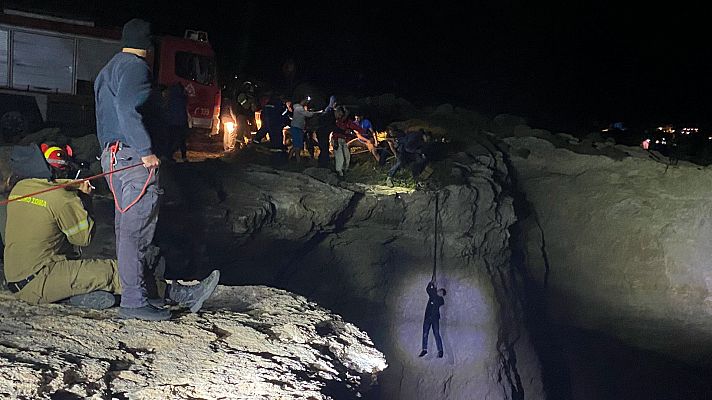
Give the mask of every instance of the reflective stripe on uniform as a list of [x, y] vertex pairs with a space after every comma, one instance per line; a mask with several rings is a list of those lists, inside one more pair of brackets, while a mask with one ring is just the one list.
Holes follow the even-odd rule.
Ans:
[[62, 151], [61, 147], [53, 146], [48, 148], [47, 148], [44, 153], [45, 160], [46, 159], [48, 159], [54, 150], [55, 151]]
[[71, 236], [76, 234], [89, 228], [89, 221], [85, 220], [74, 226], [62, 231], [66, 236]]
[[[46, 208], [47, 204], [46, 200], [41, 199], [33, 197], [25, 197], [18, 200], [16, 201], [23, 202]], [[10, 197], [9, 195], [9, 200], [13, 200], [21, 197], [23, 196], [17, 195], [11, 195]]]

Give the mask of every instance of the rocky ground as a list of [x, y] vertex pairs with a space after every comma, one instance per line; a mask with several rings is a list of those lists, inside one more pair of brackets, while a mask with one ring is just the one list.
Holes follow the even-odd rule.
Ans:
[[[239, 292], [261, 284], [296, 293], [329, 308], [366, 331], [389, 364], [379, 376], [378, 399], [540, 399], [608, 399], [612, 398], [701, 399], [711, 396], [709, 358], [712, 348], [709, 319], [712, 278], [708, 277], [710, 180], [708, 168], [683, 162], [672, 165], [663, 155], [617, 144], [593, 135], [585, 138], [530, 128], [522, 118], [502, 114], [493, 119], [447, 105], [423, 111], [393, 101], [390, 111], [402, 113], [401, 129], [427, 129], [448, 139], [451, 150], [447, 159], [435, 163], [430, 185], [416, 189], [404, 178], [395, 189], [382, 186], [383, 171], [366, 156], [354, 158], [354, 173], [340, 182], [330, 170], [276, 163], [257, 147], [213, 160], [209, 146], [196, 151], [194, 162], [164, 165], [161, 178], [165, 189], [156, 241], [168, 263], [168, 278], [201, 279], [213, 268], [221, 269], [224, 284]], [[448, 290], [441, 322], [446, 357], [418, 357], [422, 316], [427, 298], [424, 289], [432, 274], [434, 254], [438, 263], [437, 282]], [[95, 197], [99, 222], [96, 241], [85, 253], [89, 256], [112, 256], [111, 199], [101, 187]], [[191, 324], [193, 320], [223, 318], [213, 308], [203, 316], [185, 315], [166, 324]], [[333, 385], [331, 378], [316, 390], [324, 396]], [[440, 209], [438, 230], [434, 230], [436, 198]], [[208, 329], [195, 337], [221, 335]], [[43, 310], [65, 310], [64, 306], [47, 306]], [[82, 147], [83, 138], [72, 138]]]
[[199, 314], [184, 313], [164, 323], [118, 320], [116, 308], [104, 311], [83, 310], [64, 305], [31, 306], [13, 299], [8, 292], [0, 293], [0, 397], [32, 399], [197, 399], [354, 399], [367, 397], [377, 382], [376, 375], [387, 366], [384, 357], [373, 345], [368, 336], [353, 325], [302, 297], [284, 291], [258, 286], [220, 287]]
[[[379, 376], [379, 399], [446, 399], [543, 397], [538, 359], [528, 339], [521, 312], [521, 292], [509, 264], [508, 229], [514, 221], [512, 202], [502, 185], [507, 174], [501, 153], [485, 142], [471, 143], [437, 165], [433, 186], [440, 190], [413, 191], [412, 187], [387, 188], [374, 182], [362, 183], [352, 175], [340, 182], [331, 171], [316, 168], [276, 165], [253, 151], [201, 162], [165, 164], [160, 173], [165, 192], [155, 241], [168, 261], [168, 278], [201, 279], [211, 268], [220, 268], [225, 285], [266, 285], [295, 292], [331, 309], [366, 331], [388, 360], [389, 368]], [[429, 355], [419, 359], [423, 312], [427, 301], [425, 287], [432, 276], [433, 242], [438, 239], [438, 283], [449, 290], [441, 326], [445, 344], [445, 357], [437, 360], [432, 336]], [[112, 212], [111, 199], [100, 183], [95, 198], [98, 226], [95, 243], [85, 252], [85, 256], [111, 257], [113, 253]], [[446, 131], [423, 120], [403, 121], [403, 128], [433, 127], [438, 135]], [[433, 235], [435, 196], [440, 206], [438, 236]], [[357, 157], [354, 167], [372, 168]], [[432, 115], [447, 123], [440, 110]], [[373, 168], [374, 174], [384, 176], [384, 169]], [[73, 138], [77, 142], [91, 139]]]

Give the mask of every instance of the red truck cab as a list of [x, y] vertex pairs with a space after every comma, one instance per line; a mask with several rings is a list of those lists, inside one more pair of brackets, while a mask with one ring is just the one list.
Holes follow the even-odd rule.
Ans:
[[182, 84], [188, 96], [189, 127], [194, 128], [206, 129], [214, 133], [218, 132], [221, 96], [217, 78], [215, 54], [207, 39], [207, 34], [204, 32], [188, 30], [184, 38], [169, 36], [160, 37], [156, 51], [155, 68], [157, 84], [169, 86], [177, 82]]

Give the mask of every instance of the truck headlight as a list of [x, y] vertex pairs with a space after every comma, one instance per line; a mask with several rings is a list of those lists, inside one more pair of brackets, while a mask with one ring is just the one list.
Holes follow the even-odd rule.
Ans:
[[230, 121], [229, 122], [225, 122], [224, 126], [227, 133], [232, 134], [236, 129], [236, 125], [234, 122]]

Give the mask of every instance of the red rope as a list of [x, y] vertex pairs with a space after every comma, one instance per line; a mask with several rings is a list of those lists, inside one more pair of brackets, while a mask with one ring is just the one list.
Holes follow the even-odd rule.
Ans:
[[[110, 161], [109, 182], [109, 187], [114, 199], [115, 206], [118, 211], [123, 214], [129, 210], [133, 206], [142, 198], [145, 193], [148, 186], [154, 174], [154, 169], [149, 169], [149, 174], [145, 183], [141, 191], [137, 197], [129, 204], [123, 209], [120, 206], [115, 193], [113, 185], [113, 173], [129, 168], [130, 167], [126, 167], [118, 170], [113, 170], [116, 159], [115, 155], [121, 143], [117, 142], [110, 147], [110, 151], [111, 157]], [[142, 165], [144, 164], [142, 163], [133, 166]]]
[[76, 185], [83, 182], [88, 181], [94, 180], [102, 177], [143, 165], [143, 163], [139, 163], [133, 165], [95, 175], [91, 177], [74, 180], [70, 182], [32, 193], [11, 199], [5, 200], [0, 202], [0, 206], [7, 205], [8, 203], [31, 197], [48, 192], [71, 186]]

